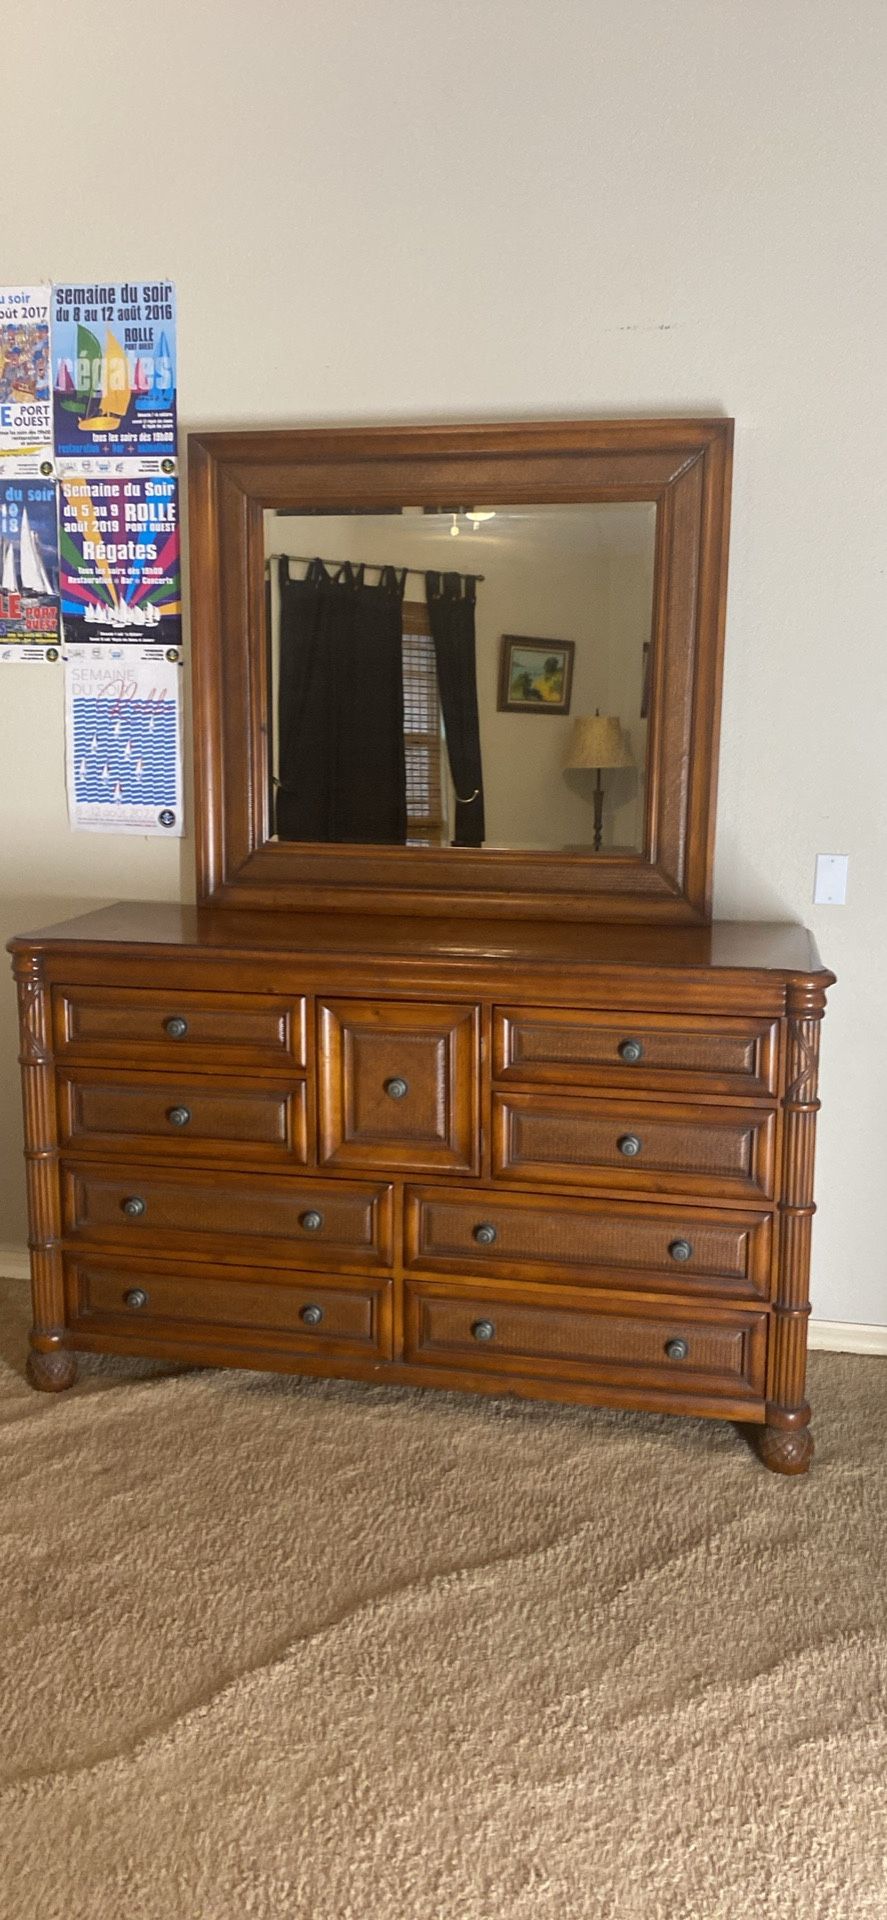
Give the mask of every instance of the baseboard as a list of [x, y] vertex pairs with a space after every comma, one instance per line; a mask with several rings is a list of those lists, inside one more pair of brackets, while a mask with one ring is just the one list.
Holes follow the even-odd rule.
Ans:
[[813, 1350], [875, 1355], [887, 1355], [887, 1326], [858, 1323], [838, 1322], [812, 1319], [809, 1326], [809, 1348]]
[[30, 1267], [27, 1249], [20, 1246], [10, 1246], [0, 1245], [0, 1276], [11, 1279], [27, 1281], [30, 1277]]
[[[809, 1325], [809, 1347], [814, 1350], [876, 1355], [887, 1355], [887, 1325], [869, 1325], [861, 1323], [828, 1321], [813, 1318]], [[28, 1281], [30, 1272], [27, 1249], [0, 1245], [0, 1276], [15, 1280]]]

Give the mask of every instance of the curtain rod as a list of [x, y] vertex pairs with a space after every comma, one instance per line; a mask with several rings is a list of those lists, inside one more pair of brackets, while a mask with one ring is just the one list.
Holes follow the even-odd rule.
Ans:
[[[297, 564], [310, 565], [316, 556], [298, 556], [277, 552], [266, 556], [265, 567], [268, 571], [273, 561], [290, 560]], [[349, 565], [356, 569], [362, 568], [370, 570], [384, 571], [384, 563], [368, 562], [358, 563], [341, 561], [321, 560], [321, 564], [328, 568], [339, 568], [345, 565]], [[427, 572], [459, 571], [457, 569], [402, 567], [394, 567], [391, 571], [408, 573], [424, 578]], [[483, 583], [485, 579], [484, 575], [462, 574], [459, 577], [479, 583]]]

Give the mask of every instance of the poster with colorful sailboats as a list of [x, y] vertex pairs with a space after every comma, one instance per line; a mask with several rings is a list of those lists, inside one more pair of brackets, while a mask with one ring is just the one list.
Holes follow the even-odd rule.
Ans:
[[56, 486], [53, 481], [0, 477], [0, 663], [56, 661], [59, 657], [60, 639], [59, 569]]
[[49, 332], [49, 286], [0, 287], [0, 474], [51, 477], [53, 469], [51, 374]]
[[93, 642], [153, 644], [167, 650], [181, 647], [181, 594], [177, 480], [164, 476], [104, 476], [82, 473], [62, 475], [60, 486], [60, 540], [61, 596], [65, 642], [75, 645]]
[[174, 838], [183, 835], [180, 665], [151, 649], [125, 652], [123, 659], [89, 657], [94, 649], [75, 649], [65, 662], [66, 762], [69, 821], [74, 829]]
[[52, 287], [52, 365], [55, 453], [61, 470], [96, 460], [110, 463], [104, 470], [149, 473], [172, 472], [176, 453], [176, 309], [174, 284], [168, 281], [111, 282]]

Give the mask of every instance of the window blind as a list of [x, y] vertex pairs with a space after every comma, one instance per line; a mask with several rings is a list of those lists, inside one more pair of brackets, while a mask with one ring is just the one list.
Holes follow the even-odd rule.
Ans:
[[423, 844], [440, 844], [444, 834], [445, 822], [442, 774], [442, 728], [434, 648], [428, 626], [427, 608], [422, 604], [405, 603], [403, 609], [403, 668], [407, 825], [408, 842]]

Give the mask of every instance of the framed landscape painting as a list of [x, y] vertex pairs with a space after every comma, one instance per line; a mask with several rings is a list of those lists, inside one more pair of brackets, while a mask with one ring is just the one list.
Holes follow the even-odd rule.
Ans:
[[568, 714], [570, 710], [571, 688], [575, 642], [543, 639], [525, 636], [502, 635], [497, 710], [506, 712]]

